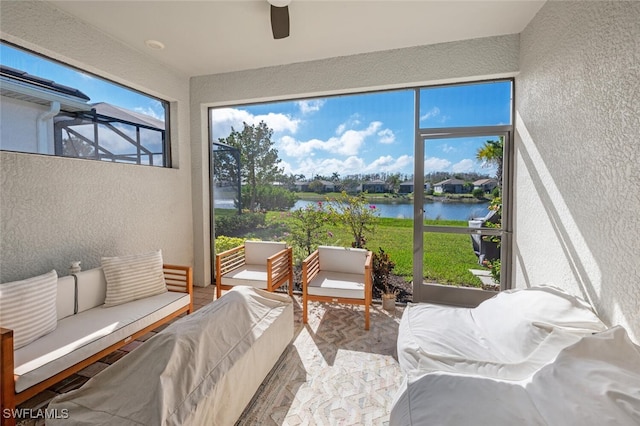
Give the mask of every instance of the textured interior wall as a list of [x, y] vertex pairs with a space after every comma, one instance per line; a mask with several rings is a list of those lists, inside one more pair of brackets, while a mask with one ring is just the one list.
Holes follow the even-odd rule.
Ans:
[[5, 152], [0, 152], [0, 283], [40, 274], [54, 268], [62, 275], [66, 275], [70, 260], [80, 260], [84, 269], [99, 266], [101, 257], [161, 249], [168, 263], [193, 264], [193, 248], [189, 130], [189, 82], [187, 78], [165, 68], [137, 51], [129, 49], [105, 35], [61, 12], [47, 2], [1, 2], [0, 34], [3, 39], [158, 97], [171, 101], [171, 134], [174, 169], [168, 169]]
[[640, 67], [640, 2], [579, 2], [553, 1], [547, 3], [521, 35], [520, 73], [516, 80], [516, 169], [515, 282], [518, 287], [545, 284], [559, 286], [590, 301], [601, 316], [612, 325], [623, 324], [640, 342]]
[[232, 73], [196, 77], [191, 79], [191, 109], [194, 119], [191, 124], [192, 145], [194, 222], [196, 238], [195, 261], [196, 267], [195, 276], [210, 274], [209, 205], [207, 152], [207, 108], [211, 106], [230, 105], [258, 101], [285, 99], [422, 85], [512, 76], [517, 72], [519, 35], [509, 35], [356, 55]]

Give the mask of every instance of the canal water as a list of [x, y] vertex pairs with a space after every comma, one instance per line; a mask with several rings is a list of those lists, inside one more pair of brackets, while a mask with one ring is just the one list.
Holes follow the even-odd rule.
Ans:
[[[489, 203], [461, 203], [433, 201], [424, 203], [425, 219], [454, 220], [468, 220], [474, 218], [487, 216]], [[413, 204], [409, 203], [371, 203], [376, 207], [380, 217], [399, 218], [413, 218]], [[302, 208], [310, 204], [317, 204], [318, 201], [298, 200], [291, 210]]]

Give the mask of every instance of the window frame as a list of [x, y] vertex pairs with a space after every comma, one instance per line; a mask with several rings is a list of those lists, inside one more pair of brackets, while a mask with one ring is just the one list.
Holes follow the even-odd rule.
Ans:
[[[114, 161], [84, 156], [77, 157], [65, 155], [58, 149], [63, 140], [57, 140], [55, 128], [53, 140], [54, 153], [15, 150], [0, 148], [4, 152], [16, 152], [28, 154], [44, 155], [54, 157], [72, 158], [132, 165], [168, 168], [172, 168], [171, 135], [170, 118], [171, 102], [100, 75], [30, 49], [0, 38], [0, 44], [36, 57], [42, 60], [51, 62], [59, 66], [65, 67], [75, 72], [87, 75], [106, 83], [145, 97], [158, 102], [164, 110], [164, 130], [156, 129], [150, 126], [96, 113], [95, 109], [89, 109], [83, 112], [62, 110], [53, 117], [68, 116], [75, 116], [95, 120], [96, 125], [106, 118], [110, 121], [117, 122], [127, 125], [133, 125], [139, 129], [144, 128], [160, 131], [162, 135], [162, 153], [157, 155], [162, 155], [162, 163], [154, 164], [141, 163], [139, 155], [136, 162], [124, 161]], [[56, 82], [46, 76], [37, 76], [30, 74], [32, 76]], [[123, 109], [127, 108], [114, 104], [110, 104]], [[101, 103], [97, 99], [94, 104]], [[81, 92], [82, 89], [73, 87]]]

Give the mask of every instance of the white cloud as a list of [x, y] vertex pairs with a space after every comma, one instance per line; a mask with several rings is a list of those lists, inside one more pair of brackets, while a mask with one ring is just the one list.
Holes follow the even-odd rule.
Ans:
[[389, 155], [385, 155], [378, 158], [368, 165], [366, 167], [363, 172], [367, 173], [384, 172], [392, 173], [399, 172], [408, 172], [412, 168], [413, 162], [413, 157], [408, 155], [403, 155], [397, 158], [395, 158]]
[[448, 153], [457, 151], [457, 148], [456, 148], [445, 143], [445, 144], [441, 146], [441, 148], [443, 152]]
[[352, 128], [360, 125], [361, 123], [360, 119], [360, 115], [357, 113], [351, 115], [348, 119], [348, 120], [341, 124], [336, 128], [336, 134], [339, 135], [343, 134], [347, 129], [348, 128]]
[[366, 129], [358, 130], [348, 130], [337, 137], [332, 137], [326, 140], [314, 139], [306, 141], [298, 141], [294, 138], [289, 136], [285, 136], [281, 138], [278, 145], [278, 149], [283, 151], [286, 155], [298, 158], [306, 156], [313, 155], [315, 151], [325, 151], [346, 156], [357, 155], [366, 138], [377, 133], [382, 125], [381, 122], [375, 121], [370, 123]]
[[256, 115], [253, 120], [252, 124], [257, 124], [261, 121], [263, 121], [275, 132], [283, 132], [287, 131], [291, 133], [295, 134], [297, 130], [300, 123], [300, 119], [293, 119], [289, 116], [282, 114], [270, 113], [266, 115]]
[[413, 162], [413, 157], [407, 155], [403, 155], [397, 158], [390, 156], [382, 156], [368, 164], [362, 158], [355, 156], [350, 156], [345, 159], [331, 158], [318, 159], [313, 157], [308, 157], [302, 160], [294, 167], [289, 163], [281, 164], [285, 169], [285, 173], [302, 174], [309, 178], [313, 175], [330, 175], [335, 172], [343, 176], [348, 174], [382, 172], [396, 172], [411, 173]]
[[307, 114], [319, 111], [326, 101], [327, 100], [318, 99], [314, 100], [307, 100], [297, 101], [296, 104], [299, 108], [302, 114]]
[[438, 107], [434, 107], [421, 116], [420, 117], [420, 121], [424, 121], [434, 117], [436, 117], [440, 114], [440, 110]]
[[392, 130], [387, 128], [380, 131], [377, 134], [380, 138], [379, 142], [383, 144], [391, 144], [395, 142], [395, 135]]
[[300, 123], [300, 119], [293, 119], [287, 115], [271, 113], [264, 115], [253, 115], [246, 111], [233, 108], [220, 108], [212, 110], [212, 134], [215, 141], [219, 138], [226, 138], [231, 132], [232, 127], [237, 131], [243, 130], [243, 122], [253, 125], [257, 124], [262, 120], [275, 132], [288, 132], [295, 134]]
[[451, 169], [454, 173], [471, 172], [475, 170], [476, 163], [474, 160], [468, 159], [464, 159], [453, 165]]
[[165, 118], [163, 115], [158, 114], [155, 110], [150, 107], [142, 108], [144, 107], [137, 107], [133, 110], [136, 112], [152, 117], [156, 119], [164, 122]]
[[437, 107], [433, 107], [424, 114], [420, 116], [420, 122], [430, 120], [440, 124], [444, 123], [450, 119], [450, 117], [445, 115], [441, 115], [441, 110]]
[[445, 171], [451, 166], [451, 162], [445, 159], [434, 157], [427, 157], [424, 162], [424, 172], [430, 172]]

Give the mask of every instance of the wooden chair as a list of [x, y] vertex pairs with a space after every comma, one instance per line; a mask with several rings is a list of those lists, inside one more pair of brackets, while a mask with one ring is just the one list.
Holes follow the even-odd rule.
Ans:
[[283, 242], [257, 241], [246, 241], [241, 245], [216, 255], [216, 298], [221, 297], [222, 290], [228, 290], [237, 285], [246, 285], [272, 292], [288, 281], [288, 293], [292, 297], [293, 285], [293, 258], [292, 249]]
[[369, 330], [370, 320], [370, 307], [372, 299], [372, 252], [362, 249], [325, 246], [321, 246], [303, 261], [303, 321], [306, 325], [308, 319], [307, 306], [307, 301], [331, 302], [361, 305], [365, 306], [365, 330]]

